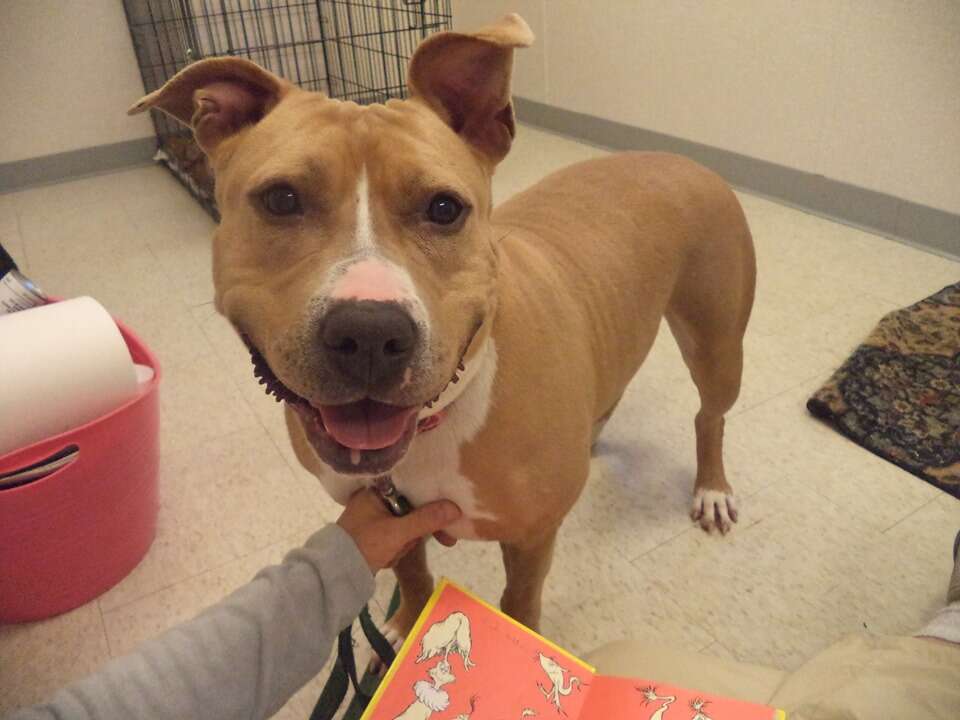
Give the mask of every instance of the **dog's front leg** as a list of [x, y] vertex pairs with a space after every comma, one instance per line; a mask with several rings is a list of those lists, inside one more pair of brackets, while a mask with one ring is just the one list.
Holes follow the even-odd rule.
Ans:
[[388, 638], [397, 648], [409, 633], [433, 592], [434, 580], [428, 568], [425, 542], [421, 541], [406, 555], [399, 560], [394, 569], [399, 584], [401, 600], [398, 610], [388, 623]]
[[535, 631], [539, 630], [543, 585], [551, 566], [557, 530], [555, 528], [546, 533], [519, 543], [501, 543], [506, 576], [506, 585], [501, 601], [501, 609], [511, 617]]

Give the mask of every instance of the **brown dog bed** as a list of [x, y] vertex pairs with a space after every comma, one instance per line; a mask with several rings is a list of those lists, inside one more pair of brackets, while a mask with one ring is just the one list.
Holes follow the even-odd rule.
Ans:
[[893, 312], [884, 317], [868, 338], [834, 374], [827, 383], [810, 398], [806, 406], [812, 414], [831, 423], [836, 429], [867, 449], [960, 499], [960, 283], [956, 283], [913, 305]]

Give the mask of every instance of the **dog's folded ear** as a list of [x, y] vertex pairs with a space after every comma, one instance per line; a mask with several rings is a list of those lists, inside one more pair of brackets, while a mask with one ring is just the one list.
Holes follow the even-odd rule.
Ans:
[[208, 154], [223, 140], [247, 125], [256, 123], [271, 110], [293, 87], [289, 82], [265, 70], [249, 60], [232, 57], [219, 57], [198, 61], [183, 69], [157, 90], [141, 99], [127, 111], [131, 115], [153, 108], [159, 109], [192, 128], [198, 145]]
[[497, 163], [506, 155], [515, 134], [515, 124], [510, 92], [510, 84], [514, 48], [530, 46], [535, 38], [531, 29], [518, 14], [509, 14], [495, 24], [472, 33], [441, 32], [430, 36], [420, 44], [410, 62], [407, 82], [413, 97], [422, 99], [447, 122], [452, 129]]

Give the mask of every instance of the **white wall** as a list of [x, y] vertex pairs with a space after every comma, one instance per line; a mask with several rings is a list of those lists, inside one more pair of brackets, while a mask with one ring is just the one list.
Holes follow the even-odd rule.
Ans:
[[509, 10], [522, 14], [538, 36], [536, 48], [518, 52], [514, 91], [519, 96], [741, 153], [953, 212], [960, 212], [960, 2], [954, 0], [605, 0], [454, 0], [454, 24], [457, 29], [476, 27]]
[[0, 163], [13, 161], [151, 136], [154, 129], [147, 116], [127, 117], [124, 111], [144, 93], [121, 0], [0, 0]]

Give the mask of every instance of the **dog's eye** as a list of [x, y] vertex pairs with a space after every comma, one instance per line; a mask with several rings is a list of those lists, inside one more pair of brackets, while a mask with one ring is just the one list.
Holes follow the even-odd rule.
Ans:
[[296, 192], [289, 185], [276, 185], [265, 190], [262, 195], [262, 202], [267, 211], [274, 215], [283, 216], [302, 213], [302, 209]]
[[440, 225], [449, 225], [455, 222], [461, 215], [463, 211], [463, 206], [459, 200], [450, 194], [440, 193], [433, 197], [428, 208], [427, 215], [430, 222]]

